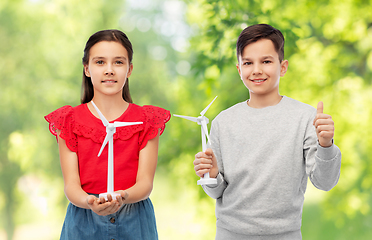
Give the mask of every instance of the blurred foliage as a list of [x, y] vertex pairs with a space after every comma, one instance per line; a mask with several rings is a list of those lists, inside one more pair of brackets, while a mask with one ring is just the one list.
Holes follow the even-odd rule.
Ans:
[[[89, 1], [55, 0], [1, 0], [0, 5], [0, 109], [0, 227], [7, 232], [8, 239], [21, 239], [31, 239], [30, 232], [36, 233], [35, 239], [55, 239], [59, 234], [65, 212], [67, 201], [64, 195], [56, 142], [42, 117], [62, 105], [79, 105], [82, 69], [81, 60], [85, 43], [91, 34], [102, 29], [117, 28], [126, 32], [134, 47], [134, 70], [130, 80], [131, 95], [138, 105], [152, 104], [169, 109], [173, 113], [195, 116], [218, 94], [218, 98], [205, 115], [212, 120], [220, 111], [248, 98], [248, 92], [242, 83], [236, 70], [236, 39], [243, 28], [254, 23], [268, 23], [281, 30], [286, 38], [285, 58], [289, 60], [289, 70], [281, 81], [280, 90], [282, 94], [315, 106], [319, 100], [324, 101], [326, 112], [332, 115], [336, 125], [335, 143], [341, 148], [343, 156], [340, 182], [334, 189], [324, 194], [309, 187], [303, 215], [303, 239], [367, 239], [371, 236], [372, 170], [371, 162], [372, 136], [371, 132], [372, 100], [372, 1], [360, 0], [323, 1], [245, 0], [214, 1], [198, 0], [173, 1], [153, 0], [93, 0]], [[198, 179], [194, 172], [192, 163], [195, 153], [201, 150], [200, 126], [182, 119], [172, 118], [160, 140], [159, 161], [152, 198], [155, 207], [160, 239], [213, 239], [215, 228], [214, 203], [196, 183]], [[27, 232], [26, 237], [19, 232]]]

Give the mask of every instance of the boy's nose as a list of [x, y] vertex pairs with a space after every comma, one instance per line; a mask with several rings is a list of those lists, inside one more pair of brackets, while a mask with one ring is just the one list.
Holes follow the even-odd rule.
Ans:
[[256, 64], [253, 70], [253, 75], [255, 75], [262, 74], [262, 70], [260, 66], [257, 64]]

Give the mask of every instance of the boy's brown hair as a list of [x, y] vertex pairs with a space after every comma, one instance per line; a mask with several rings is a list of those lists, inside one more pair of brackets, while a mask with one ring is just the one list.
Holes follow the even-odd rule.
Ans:
[[284, 37], [281, 32], [277, 29], [267, 24], [258, 24], [247, 27], [243, 30], [239, 36], [236, 44], [237, 54], [238, 61], [243, 52], [244, 48], [248, 45], [257, 41], [261, 39], [268, 39], [272, 41], [277, 52], [279, 56], [279, 61], [282, 62], [284, 58], [284, 41], [285, 43]]

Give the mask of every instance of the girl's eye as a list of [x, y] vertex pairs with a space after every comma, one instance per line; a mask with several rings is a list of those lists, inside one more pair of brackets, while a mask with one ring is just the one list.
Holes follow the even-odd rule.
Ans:
[[102, 60], [98, 60], [97, 62], [96, 60], [96, 64], [101, 65], [103, 64], [103, 61]]
[[243, 65], [252, 65], [252, 62], [244, 62]]
[[119, 65], [122, 65], [124, 63], [121, 61], [116, 61], [115, 63]]

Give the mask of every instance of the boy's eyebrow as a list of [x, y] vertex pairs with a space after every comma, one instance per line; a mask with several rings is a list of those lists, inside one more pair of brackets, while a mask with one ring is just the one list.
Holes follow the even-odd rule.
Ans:
[[[97, 60], [100, 59], [106, 59], [106, 57], [98, 56], [94, 57], [93, 56], [92, 60], [96, 60], [97, 58]], [[128, 59], [124, 56], [117, 56], [113, 58], [116, 59], [121, 59], [126, 60]]]
[[263, 56], [262, 59], [269, 58], [275, 58], [271, 55], [265, 55], [267, 56]]
[[[264, 55], [266, 56], [263, 56], [259, 59], [275, 58], [271, 55]], [[251, 58], [247, 57], [241, 57], [241, 60], [244, 61], [251, 60]]]

